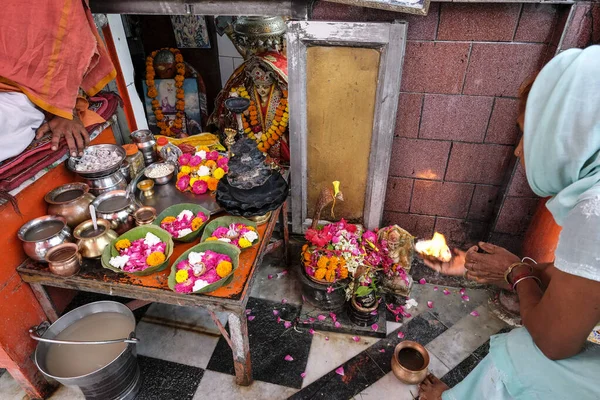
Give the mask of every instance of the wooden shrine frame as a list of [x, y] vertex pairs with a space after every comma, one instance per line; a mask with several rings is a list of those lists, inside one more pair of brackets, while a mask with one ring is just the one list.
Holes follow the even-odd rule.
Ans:
[[404, 59], [407, 27], [407, 22], [377, 23], [325, 22], [319, 21], [289, 21], [287, 34], [288, 48], [289, 94], [290, 110], [290, 151], [294, 155], [291, 160], [291, 179], [292, 229], [294, 233], [302, 234], [312, 221], [308, 216], [307, 169], [307, 143], [308, 127], [306, 71], [307, 65], [307, 48], [311, 46], [340, 46], [378, 49], [381, 53], [376, 95], [372, 138], [363, 219], [364, 224], [369, 230], [378, 227], [382, 220], [386, 189], [399, 97], [402, 67]]

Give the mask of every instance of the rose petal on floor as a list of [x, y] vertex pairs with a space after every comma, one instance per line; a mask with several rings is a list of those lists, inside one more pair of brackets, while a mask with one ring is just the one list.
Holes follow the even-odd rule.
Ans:
[[291, 355], [287, 354], [289, 355], [286, 355], [284, 359], [287, 361], [293, 361], [294, 359]]
[[380, 353], [384, 353], [385, 352], [385, 348], [384, 350], [383, 348], [379, 350]]
[[452, 293], [447, 289], [445, 288], [443, 291], [444, 295], [446, 295], [446, 296]]
[[405, 338], [405, 334], [401, 331], [399, 331], [397, 335], [398, 338], [403, 339]]
[[268, 277], [269, 280], [273, 279], [273, 275], [269, 274]]
[[273, 315], [277, 316], [279, 313], [279, 311], [275, 309], [273, 311]]
[[427, 304], [428, 308], [432, 309], [434, 307], [434, 303], [432, 301], [428, 301]]
[[336, 328], [341, 328], [342, 326], [340, 322], [336, 321], [334, 325], [335, 327]]
[[480, 315], [477, 310], [473, 310], [470, 314], [471, 316], [478, 317]]
[[329, 315], [335, 323], [336, 321], [337, 323], [337, 317], [335, 313], [331, 312], [330, 311]]
[[304, 372], [299, 375], [303, 378], [305, 378], [306, 374], [306, 372]]
[[252, 311], [251, 309], [246, 309], [245, 312], [246, 315], [250, 315]]
[[324, 321], [327, 317], [323, 315], [318, 315], [318, 320], [320, 321]]
[[378, 310], [374, 310], [369, 314], [374, 315], [378, 315]]
[[465, 288], [461, 288], [459, 292], [460, 292], [461, 295], [464, 295], [466, 291], [466, 290]]
[[372, 330], [377, 331], [379, 327], [378, 324], [374, 323], [376, 324], [374, 324], [371, 326]]
[[353, 336], [352, 338], [355, 342], [359, 342], [360, 341], [360, 337], [356, 336]]
[[421, 285], [425, 285], [427, 282], [425, 278], [421, 278], [419, 281], [419, 282]]
[[249, 321], [253, 321], [255, 318], [256, 317], [252, 315], [248, 315], [247, 320]]
[[312, 327], [310, 330], [309, 328], [309, 333], [312, 335], [316, 334], [315, 333], [315, 331]]
[[438, 291], [438, 287], [436, 285], [433, 289], [434, 291]]
[[287, 329], [289, 329], [292, 325], [293, 324], [289, 321], [285, 321], [284, 323], [284, 327]]
[[466, 295], [462, 295], [461, 298], [462, 300], [466, 301], [470, 301], [470, 300], [469, 296], [465, 294]]
[[335, 371], [338, 375], [343, 376], [345, 375], [343, 366], [338, 367]]
[[282, 304], [286, 304], [288, 302], [287, 299], [284, 298], [281, 300]]

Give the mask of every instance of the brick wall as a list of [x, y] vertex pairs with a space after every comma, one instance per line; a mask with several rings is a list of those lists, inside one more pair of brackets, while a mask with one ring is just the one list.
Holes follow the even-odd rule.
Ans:
[[384, 216], [384, 224], [396, 223], [420, 238], [431, 236], [434, 230], [444, 233], [453, 245], [462, 246], [491, 237], [494, 241], [514, 249], [519, 243], [538, 200], [528, 187], [523, 171], [517, 167], [513, 153], [519, 134], [516, 124], [518, 102], [516, 98], [519, 85], [554, 55], [571, 6], [538, 4], [515, 4], [432, 3], [428, 15], [424, 17], [318, 1], [313, 10], [312, 19], [340, 21], [408, 21], [408, 35], [397, 121]]

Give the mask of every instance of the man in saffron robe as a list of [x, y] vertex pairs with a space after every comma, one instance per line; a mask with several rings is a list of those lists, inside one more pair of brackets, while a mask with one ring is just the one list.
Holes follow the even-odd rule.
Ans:
[[76, 111], [76, 103], [80, 87], [90, 96], [94, 95], [117, 75], [95, 26], [87, 0], [21, 0], [2, 2], [2, 22], [0, 26], [0, 137], [0, 162], [21, 153], [36, 136], [40, 138], [47, 133], [52, 132], [52, 150], [58, 150], [61, 139], [66, 141], [72, 156], [81, 155], [89, 140], [89, 136]]

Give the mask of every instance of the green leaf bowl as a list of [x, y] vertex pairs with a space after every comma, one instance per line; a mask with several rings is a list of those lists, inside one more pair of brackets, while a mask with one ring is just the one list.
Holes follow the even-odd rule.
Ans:
[[[220, 227], [227, 227], [233, 223], [239, 223], [243, 224], [247, 226], [252, 226], [258, 235], [257, 224], [250, 220], [244, 218], [232, 216], [223, 216], [208, 222], [204, 229], [201, 239], [201, 243], [206, 242], [206, 239], [212, 236], [213, 232]], [[252, 245], [252, 246], [245, 249], [241, 249], [242, 251], [252, 247], [260, 242], [261, 238], [259, 233], [259, 237]]]
[[[168, 232], [154, 225], [145, 225], [134, 228], [123, 234], [111, 242], [104, 250], [101, 259], [101, 263], [104, 268], [114, 271], [114, 272], [128, 274], [138, 276], [145, 276], [165, 270], [169, 264], [169, 260], [173, 252], [174, 244], [172, 237]], [[119, 252], [116, 250], [115, 245], [120, 239], [127, 239], [132, 241], [144, 238], [149, 231], [166, 243], [166, 248], [165, 252], [166, 260], [162, 264], [147, 268], [143, 271], [127, 272], [112, 266], [109, 262], [111, 258], [119, 255]]]
[[[160, 227], [161, 221], [165, 218], [169, 216], [176, 217], [184, 210], [188, 210], [192, 212], [196, 215], [200, 212], [204, 213], [209, 219], [211, 214], [209, 210], [197, 204], [187, 203], [182, 203], [180, 204], [172, 205], [161, 212], [153, 223], [153, 225]], [[188, 243], [193, 241], [197, 239], [209, 220], [207, 220], [199, 229], [185, 236], [178, 238], [173, 237], [173, 241]]]
[[232, 261], [232, 269], [231, 273], [219, 280], [199, 290], [191, 293], [196, 294], [210, 293], [230, 282], [236, 269], [237, 269], [239, 262], [240, 249], [233, 245], [227, 243], [211, 241], [212, 242], [201, 243], [191, 248], [182, 254], [171, 266], [171, 272], [168, 279], [168, 285], [171, 290], [175, 291], [177, 266], [181, 261], [187, 260], [189, 253], [194, 252], [203, 252], [209, 250], [229, 256]]

